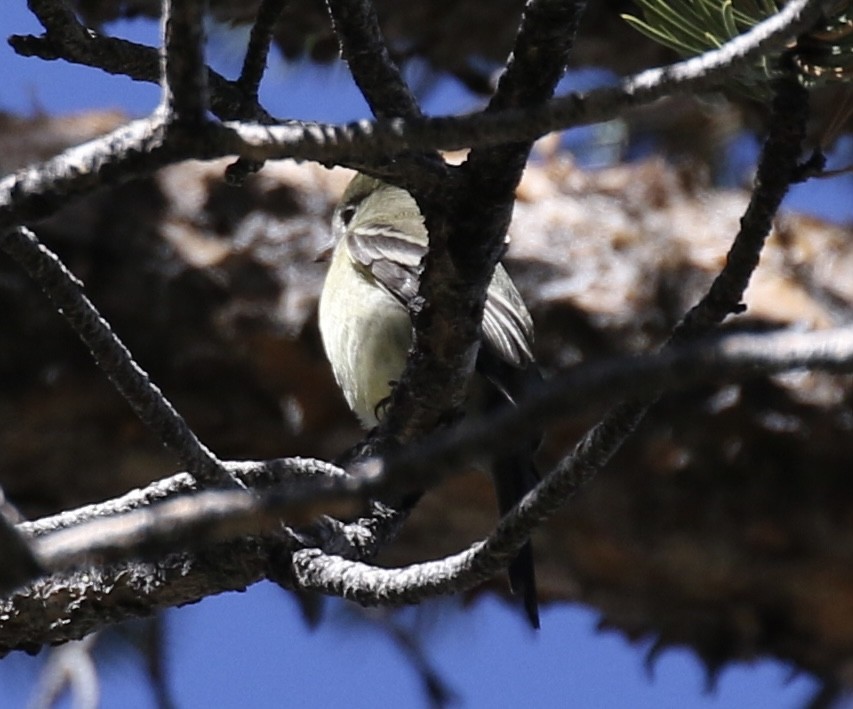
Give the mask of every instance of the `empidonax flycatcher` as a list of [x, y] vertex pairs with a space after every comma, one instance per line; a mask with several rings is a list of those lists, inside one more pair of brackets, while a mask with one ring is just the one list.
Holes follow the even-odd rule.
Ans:
[[[412, 340], [412, 324], [407, 306], [418, 291], [421, 262], [428, 248], [428, 238], [422, 215], [415, 200], [405, 189], [359, 174], [351, 181], [334, 213], [332, 225], [335, 245], [319, 305], [319, 325], [327, 356], [346, 401], [367, 429], [378, 424], [379, 407], [402, 375]], [[532, 352], [533, 322], [523, 300], [502, 265], [497, 265], [487, 293], [482, 325], [482, 341], [476, 368], [491, 385], [490, 398], [512, 404], [526, 381], [539, 376]], [[505, 514], [539, 480], [531, 459], [535, 445], [521, 443], [519, 453], [496, 459], [493, 470], [500, 513]], [[508, 567], [512, 591], [522, 594], [527, 615], [533, 627], [539, 627], [538, 606], [531, 546], [527, 543]]]

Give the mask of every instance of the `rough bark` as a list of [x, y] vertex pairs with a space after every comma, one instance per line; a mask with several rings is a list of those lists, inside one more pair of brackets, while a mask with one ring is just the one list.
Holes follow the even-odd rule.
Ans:
[[[844, 676], [853, 643], [853, 487], [849, 475], [853, 452], [853, 379], [800, 374], [698, 390], [662, 400], [606, 471], [535, 539], [542, 595], [546, 601], [580, 600], [601, 610], [602, 620], [632, 635], [693, 646], [711, 664], [769, 653], [826, 676]], [[224, 163], [189, 163], [162, 170], [154, 177], [103, 190], [39, 225], [39, 232], [84, 282], [91, 297], [205, 442], [224, 458], [261, 458], [300, 454], [333, 457], [360, 436], [331, 379], [316, 332], [315, 308], [325, 266], [313, 259], [326, 243], [330, 210], [348, 175], [313, 167], [271, 163], [239, 189], [224, 184]], [[586, 173], [562, 157], [547, 157], [528, 171], [519, 189], [508, 265], [531, 306], [537, 328], [537, 355], [547, 368], [656, 346], [719, 269], [748, 195], [711, 189], [696, 170], [675, 170], [658, 160]], [[9, 499], [29, 517], [111, 497], [174, 471], [175, 463], [141, 427], [35, 287], [4, 257], [0, 257], [0, 481]], [[853, 294], [851, 231], [787, 213], [780, 218], [747, 296], [748, 311], [737, 326], [763, 329], [797, 322], [816, 329], [848, 320]], [[457, 550], [494, 524], [487, 476], [472, 472], [427, 495], [381, 562], [396, 565]], [[3, 154], [3, 172], [109, 127], [116, 115], [22, 121], [5, 116], [0, 126], [0, 144], [16, 146]], [[568, 448], [599, 411], [552, 428], [542, 453], [544, 466]]]

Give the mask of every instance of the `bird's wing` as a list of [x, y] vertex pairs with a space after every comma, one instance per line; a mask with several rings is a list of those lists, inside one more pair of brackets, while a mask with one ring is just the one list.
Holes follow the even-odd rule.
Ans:
[[[417, 294], [422, 260], [428, 247], [422, 238], [415, 238], [389, 225], [376, 224], [347, 230], [347, 246], [353, 260], [368, 272], [385, 290], [406, 307]], [[525, 367], [533, 361], [532, 344], [533, 325], [529, 314], [517, 290], [502, 266], [498, 265], [488, 290], [482, 323], [483, 343], [502, 360], [515, 367]]]
[[375, 225], [359, 226], [346, 232], [347, 246], [353, 260], [368, 272], [380, 286], [406, 307], [417, 294], [421, 261], [426, 252], [426, 244], [413, 239], [393, 226], [379, 224]]
[[524, 368], [533, 362], [533, 322], [517, 290], [502, 266], [498, 264], [487, 294], [482, 324], [483, 340], [486, 346], [492, 349], [499, 358], [515, 367]]

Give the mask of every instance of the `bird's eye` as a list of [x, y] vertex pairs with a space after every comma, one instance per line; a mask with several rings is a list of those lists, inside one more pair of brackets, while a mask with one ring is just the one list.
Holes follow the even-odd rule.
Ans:
[[356, 207], [352, 205], [348, 205], [341, 210], [340, 215], [342, 221], [344, 226], [348, 226], [356, 212]]

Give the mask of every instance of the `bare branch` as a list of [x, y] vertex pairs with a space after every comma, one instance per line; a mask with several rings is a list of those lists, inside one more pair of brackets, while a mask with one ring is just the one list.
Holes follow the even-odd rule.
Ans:
[[0, 247], [19, 263], [45, 292], [89, 349], [98, 365], [129, 404], [141, 421], [153, 431], [163, 443], [175, 452], [194, 477], [205, 485], [221, 485], [233, 482], [216, 457], [200, 442], [184, 420], [162, 393], [133, 359], [130, 353], [82, 291], [82, 285], [55, 255], [39, 242], [30, 230], [22, 228], [0, 236]]
[[[442, 149], [448, 150], [530, 140], [554, 130], [610, 119], [626, 107], [655, 100], [663, 95], [702, 90], [722, 78], [734, 63], [750, 61], [763, 52], [784, 44], [787, 38], [807, 28], [821, 9], [819, 0], [791, 0], [779, 13], [714, 52], [661, 69], [654, 69], [624, 80], [619, 86], [554, 99], [534, 108], [512, 109], [493, 114], [413, 120], [399, 118], [339, 125], [294, 122], [277, 126], [230, 123], [218, 126], [210, 125], [198, 133], [194, 152], [162, 149], [162, 122], [155, 119], [133, 122], [96, 141], [79, 146], [47, 162], [0, 180], [0, 229], [29, 219], [45, 217], [55, 209], [62, 198], [87, 191], [100, 184], [107, 173], [127, 177], [145, 174], [161, 166], [192, 157], [206, 159], [235, 154], [253, 160], [294, 158], [329, 163], [358, 159], [366, 161], [381, 159], [411, 150]], [[232, 106], [236, 116], [241, 109]]]
[[150, 172], [160, 167], [190, 157], [175, 150], [167, 151], [162, 149], [164, 129], [162, 119], [146, 119], [131, 122], [100, 138], [72, 148], [45, 162], [25, 168], [0, 180], [0, 230], [6, 230], [21, 222], [44, 218], [63, 206], [69, 196], [83, 194], [94, 189], [110, 176], [129, 177]]
[[34, 696], [28, 705], [30, 709], [48, 709], [58, 705], [60, 699], [67, 689], [71, 692], [73, 699], [73, 706], [83, 709], [96, 709], [100, 703], [100, 689], [96, 665], [93, 656], [94, 646], [98, 638], [98, 634], [94, 633], [79, 641], [51, 649], [47, 661], [41, 670]]
[[414, 96], [405, 82], [398, 68], [391, 58], [381, 32], [375, 10], [370, 0], [327, 0], [327, 4], [341, 48], [341, 54], [348, 64], [355, 80], [375, 116], [414, 118], [423, 116]]
[[[726, 263], [707, 294], [685, 317], [675, 329], [667, 346], [677, 342], [688, 342], [706, 334], [728, 314], [743, 311], [742, 298], [772, 225], [772, 219], [798, 172], [798, 160], [805, 135], [808, 112], [808, 94], [792, 79], [781, 79], [776, 82], [769, 135], [762, 149], [755, 186], [740, 228], [729, 251]], [[659, 391], [652, 390], [633, 399], [626, 390], [625, 402], [608, 412], [600, 423], [591, 429], [578, 444], [573, 452], [556, 467], [554, 474], [564, 481], [564, 486], [556, 491], [555, 503], [559, 504], [561, 494], [571, 494], [581, 486], [589, 482], [610, 459], [634, 430], [659, 395]], [[519, 548], [535, 527], [533, 520], [524, 523], [517, 518], [515, 533]], [[542, 504], [548, 501], [543, 489]], [[538, 488], [527, 498], [536, 496]], [[511, 512], [506, 519], [514, 517]]]
[[143, 656], [147, 673], [156, 704], [157, 709], [176, 709], [178, 705], [174, 699], [168, 681], [169, 666], [168, 657], [169, 645], [167, 633], [168, 628], [164, 614], [155, 614], [144, 626], [142, 630], [143, 635], [140, 650]]
[[5, 619], [0, 625], [0, 656], [14, 649], [36, 650], [43, 645], [80, 638], [97, 629], [123, 620], [148, 616], [161, 609], [190, 603], [211, 595], [231, 590], [242, 590], [265, 576], [267, 557], [257, 539], [243, 539], [229, 544], [220, 544], [193, 554], [168, 554], [156, 563], [134, 563], [104, 568], [93, 567], [67, 574], [44, 577], [0, 600], [0, 616]]
[[103, 563], [112, 563], [132, 559], [157, 560], [177, 550], [196, 549], [221, 541], [248, 536], [260, 536], [271, 531], [281, 518], [271, 514], [248, 492], [228, 492], [220, 491], [181, 496], [118, 516], [98, 519], [39, 537], [36, 541], [37, 555], [44, 567], [52, 571], [62, 571], [98, 559]]
[[[198, 492], [202, 489], [190, 474], [182, 472], [155, 482], [142, 489], [134, 490], [118, 498], [66, 511], [34, 521], [22, 522], [15, 527], [24, 535], [35, 537], [76, 526], [91, 520], [115, 516], [162, 501], [190, 493]], [[231, 474], [240, 479], [245, 486], [256, 491], [262, 491], [289, 481], [320, 476], [331, 478], [345, 474], [342, 470], [327, 462], [314, 459], [296, 457], [261, 462], [249, 461], [228, 461], [221, 463]]]
[[[435, 194], [419, 196], [431, 243], [419, 284], [417, 309], [412, 313], [414, 340], [406, 370], [392, 394], [392, 403], [380, 428], [382, 434], [404, 444], [434, 429], [441, 418], [462, 405], [475, 360], [480, 337], [479, 324], [494, 266], [504, 252], [504, 238], [511, 216], [515, 190], [528, 156], [531, 142], [472, 151], [467, 162]], [[511, 58], [488, 111], [503, 107], [536, 104], [549, 98], [566, 67], [581, 4], [547, 0], [530, 0], [527, 4]], [[429, 351], [429, 358], [419, 355]]]
[[[255, 540], [244, 538], [191, 554], [172, 554], [155, 564], [137, 563], [42, 579], [0, 602], [0, 613], [11, 619], [0, 626], [0, 650], [80, 637], [105, 623], [149, 614], [159, 608], [182, 604], [222, 590], [241, 588], [268, 573], [269, 560]], [[560, 384], [572, 392], [562, 406], [571, 411], [574, 398], [588, 401], [596, 392], [628, 380], [641, 388], [648, 379], [650, 388], [685, 386], [721, 377], [743, 377], [804, 366], [833, 371], [853, 371], [853, 327], [817, 333], [785, 333], [770, 335], [738, 335], [631, 360], [628, 371], [596, 365], [578, 369]], [[293, 559], [297, 584], [369, 603], [412, 602], [431, 594], [469, 588], [493, 573], [517, 550], [518, 525], [533, 526], [559, 506], [573, 483], [559, 469], [547, 477], [540, 490], [529, 495], [516, 511], [504, 519], [488, 542], [446, 560], [395, 571], [379, 570], [335, 556], [330, 560], [319, 548], [295, 552]], [[224, 491], [204, 494], [219, 500], [204, 513], [206, 503], [178, 523], [199, 528], [213, 519], [223, 521], [234, 530], [256, 529], [258, 509], [284, 509], [293, 502], [281, 495], [247, 504], [244, 494]], [[309, 475], [326, 473], [325, 463], [283, 460], [284, 467]], [[359, 497], [375, 492], [381, 476], [360, 481], [349, 493]], [[28, 533], [58, 525], [23, 524]], [[111, 541], [87, 535], [92, 543], [104, 549]], [[147, 543], [140, 537], [139, 548], [125, 548], [124, 555], [137, 554]], [[245, 470], [260, 472], [259, 464], [247, 463]], [[50, 534], [41, 537], [49, 550]], [[435, 454], [436, 466], [446, 460]], [[103, 608], [110, 608], [109, 618], [104, 617]], [[520, 412], [525, 418], [533, 408]], [[346, 572], [335, 580], [336, 571]], [[410, 471], [419, 474], [413, 462]]]
[[792, 77], [774, 81], [774, 96], [769, 124], [770, 128], [760, 156], [750, 202], [741, 221], [741, 227], [727, 255], [726, 265], [714, 282], [706, 296], [688, 312], [671, 337], [671, 342], [683, 342], [704, 334], [730, 314], [741, 312], [746, 309], [741, 301], [752, 274], [758, 265], [760, 254], [772, 227], [772, 221], [791, 185], [796, 181], [809, 112], [809, 93]]
[[[623, 80], [618, 85], [550, 100], [532, 108], [503, 110], [497, 113], [415, 120], [397, 119], [358, 122], [340, 126], [307, 123], [302, 126], [250, 127], [231, 126], [240, 136], [245, 151], [257, 158], [294, 158], [330, 161], [345, 153], [365, 159], [396, 154], [409, 150], [433, 148], [456, 150], [468, 147], [496, 145], [535, 139], [550, 132], [611, 119], [629, 107], [651, 102], [666, 96], [706, 90], [721, 82], [733, 68], [753, 61], [764, 53], [784, 47], [787, 40], [808, 28], [820, 14], [821, 0], [791, 0], [775, 15], [715, 51], [662, 68], [648, 70]], [[305, 150], [304, 142], [313, 142], [311, 151]], [[240, 152], [239, 143], [234, 143], [233, 152]]]
[[267, 66], [267, 58], [275, 24], [288, 0], [262, 0], [250, 36], [240, 75], [236, 82], [238, 86], [246, 95], [256, 102], [260, 83]]
[[[275, 24], [287, 0], [262, 0], [253, 25], [240, 74], [236, 82], [237, 87], [245, 94], [245, 118], [251, 119], [258, 104], [258, 92], [261, 80], [267, 67], [267, 58]], [[230, 184], [239, 185], [251, 174], [260, 170], [265, 162], [240, 158], [226, 169], [226, 178]]]
[[[398, 569], [383, 569], [312, 549], [293, 552], [295, 581], [302, 587], [350, 599], [366, 605], [392, 605], [420, 602], [426, 598], [470, 589], [499, 572], [517, 552], [533, 529], [554, 513], [583, 485], [602, 463], [595, 452], [595, 446], [612, 434], [601, 424], [595, 436], [588, 436], [575, 453], [572, 467], [558, 466], [501, 521], [489, 538], [451, 557]], [[640, 395], [663, 388], [682, 387], [721, 378], [748, 377], [802, 367], [846, 373], [853, 371], [853, 327], [807, 334], [791, 332], [769, 335], [733, 335], [711, 342], [669, 349], [657, 354], [639, 357], [633, 362], [637, 367], [627, 379], [633, 391]], [[593, 389], [587, 389], [590, 372], [579, 367], [576, 379], [570, 375], [558, 384], [564, 396], [586, 398]], [[606, 385], [603, 380], [614, 374], [615, 370], [595, 383], [608, 390], [621, 381], [616, 377]], [[524, 422], [532, 410], [523, 406], [515, 423]], [[501, 440], [501, 431], [492, 420], [492, 442]], [[417, 457], [413, 455], [408, 461], [415, 466]], [[621, 436], [624, 432], [616, 430], [612, 435]], [[419, 472], [408, 468], [405, 474]]]
[[55, 49], [62, 52], [76, 53], [87, 44], [89, 38], [85, 27], [79, 23], [75, 14], [64, 0], [29, 0], [27, 5], [45, 29], [48, 36], [50, 36]]
[[203, 19], [207, 4], [204, 0], [163, 0], [163, 103], [169, 123], [178, 125], [188, 130], [192, 130], [203, 124], [206, 118], [207, 104], [206, 68], [203, 60], [204, 42], [204, 32]]
[[[99, 518], [37, 537], [36, 556], [45, 568], [58, 571], [95, 558], [105, 563], [141, 558], [158, 558], [167, 552], [208, 546], [218, 541], [270, 534], [278, 528], [282, 519], [302, 506], [313, 504], [312, 515], [318, 502], [352, 500], [360, 505], [368, 496], [400, 490], [401, 479], [414, 489], [421, 489], [437, 480], [436, 469], [444, 470], [444, 477], [473, 453], [499, 453], [515, 433], [600, 400], [602, 391], [614, 398], [620, 392], [642, 397], [664, 389], [679, 389], [721, 378], [728, 380], [801, 368], [839, 372], [853, 372], [853, 326], [815, 333], [788, 332], [766, 335], [735, 335], [682, 347], [673, 347], [656, 354], [582, 366], [553, 381], [516, 410], [511, 410], [478, 425], [461, 427], [459, 435], [438, 437], [433, 443], [407, 449], [382, 468], [374, 467], [373, 474], [352, 478], [332, 469], [333, 475], [315, 474], [256, 497], [246, 492], [215, 491], [177, 497], [123, 514]], [[508, 516], [463, 571], [480, 579], [497, 571], [517, 549], [512, 547], [523, 526], [540, 524], [576, 492], [584, 480], [558, 467]]]
[[[0, 563], [0, 594], [7, 593], [41, 575], [45, 571], [38, 562], [31, 548], [30, 544], [25, 537], [6, 516], [3, 504], [0, 508], [0, 550], [2, 550], [2, 563]], [[5, 503], [5, 495], [0, 489], [0, 502]]]
[[[83, 26], [60, 0], [37, 0], [30, 4], [47, 30], [46, 35], [41, 37], [13, 35], [8, 40], [11, 47], [20, 55], [37, 57], [49, 61], [58, 59], [99, 69], [114, 75], [124, 75], [134, 80], [160, 84], [162, 75], [160, 53], [158, 48], [143, 45], [119, 38], [107, 37]], [[252, 97], [247, 95], [236, 82], [229, 81], [211, 69], [207, 68], [207, 83], [210, 89], [211, 111], [222, 120], [237, 120], [251, 118], [263, 124], [275, 121]], [[59, 16], [61, 23], [53, 18]]]

